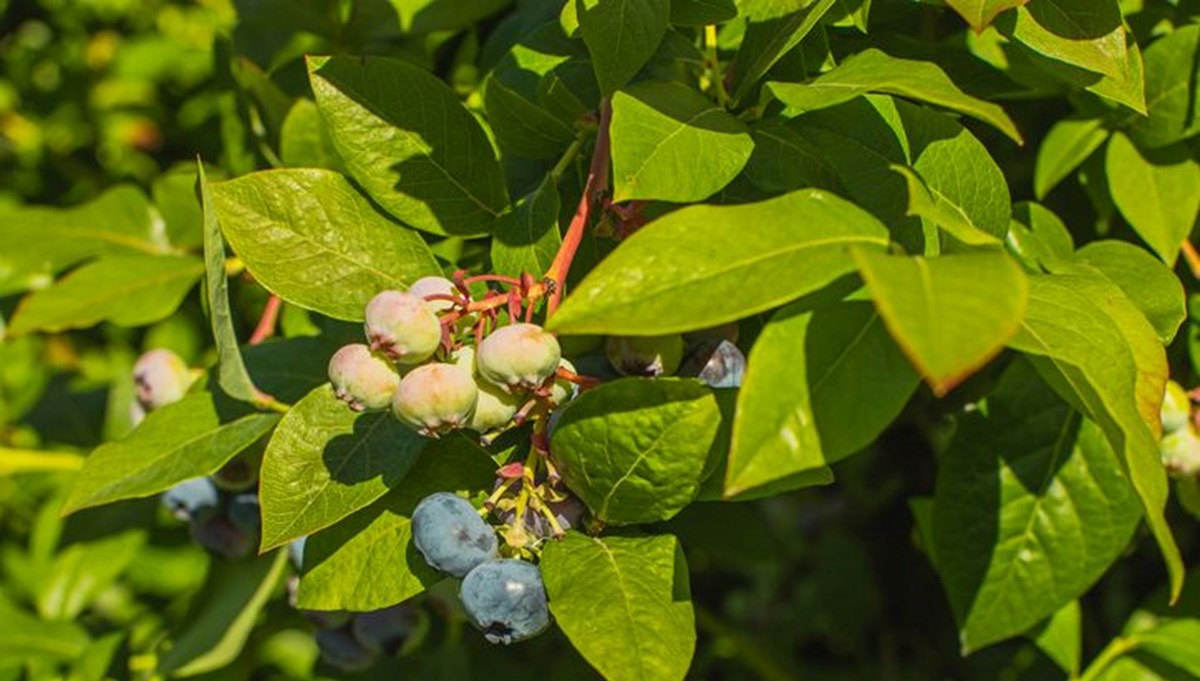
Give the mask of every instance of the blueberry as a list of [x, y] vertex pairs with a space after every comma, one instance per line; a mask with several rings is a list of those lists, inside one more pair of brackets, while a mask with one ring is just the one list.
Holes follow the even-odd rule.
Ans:
[[162, 503], [177, 519], [185, 521], [205, 508], [216, 509], [219, 503], [219, 492], [212, 480], [206, 477], [198, 477], [179, 483], [162, 494]]
[[440, 322], [432, 307], [419, 296], [399, 291], [384, 291], [373, 298], [364, 309], [365, 330], [372, 349], [381, 352], [397, 362], [404, 364], [417, 364], [430, 358], [440, 345], [442, 336]]
[[540, 633], [548, 627], [550, 619], [545, 592], [539, 569], [531, 563], [515, 559], [488, 561], [473, 569], [461, 583], [460, 599], [467, 613], [489, 642], [509, 644], [528, 639]]
[[509, 423], [514, 417], [525, 400], [522, 396], [508, 394], [489, 382], [475, 375], [475, 349], [468, 346], [460, 348], [455, 354], [454, 361], [455, 366], [471, 374], [478, 390], [478, 399], [467, 427], [481, 435], [501, 428]]
[[389, 359], [362, 344], [351, 344], [340, 348], [331, 358], [328, 367], [328, 374], [336, 396], [357, 411], [386, 409], [401, 379], [396, 368]]
[[[551, 385], [548, 400], [552, 407], [557, 407], [574, 398], [578, 392], [578, 387], [575, 383], [563, 378], [556, 378]], [[574, 374], [578, 373], [574, 364], [565, 358], [560, 360], [558, 367]]]
[[1180, 430], [1186, 426], [1190, 419], [1190, 399], [1183, 387], [1174, 381], [1168, 381], [1161, 410], [1161, 420], [1164, 433], [1169, 434]]
[[1200, 475], [1200, 437], [1189, 426], [1163, 436], [1159, 444], [1160, 452], [1163, 463], [1169, 474], [1175, 477], [1191, 477]]
[[606, 354], [613, 367], [622, 375], [631, 376], [655, 377], [673, 374], [679, 367], [682, 358], [684, 346], [682, 336], [675, 334], [659, 336], [629, 337], [611, 336], [606, 341]]
[[259, 542], [260, 517], [258, 500], [255, 494], [250, 493], [223, 498], [223, 507], [199, 514], [193, 514], [189, 519], [191, 533], [196, 542], [214, 554], [229, 559], [236, 559], [250, 555]]
[[156, 349], [147, 352], [140, 356], [134, 365], [133, 372], [136, 399], [147, 412], [180, 400], [184, 395], [192, 383], [192, 373], [184, 360], [170, 350]]
[[556, 371], [561, 357], [561, 349], [556, 338], [536, 324], [519, 323], [499, 328], [481, 341], [476, 350], [476, 370], [481, 377], [508, 392], [517, 392], [537, 388]]
[[322, 661], [342, 671], [349, 672], [359, 672], [364, 671], [372, 666], [376, 659], [376, 654], [365, 647], [346, 629], [328, 629], [318, 631], [315, 636]]
[[433, 436], [455, 429], [464, 427], [468, 424], [479, 400], [479, 392], [474, 378], [467, 370], [453, 364], [435, 363], [418, 367], [408, 372], [400, 382], [392, 398], [392, 413], [401, 421], [424, 435]]
[[[457, 295], [458, 291], [453, 283], [448, 279], [438, 276], [427, 276], [419, 279], [410, 286], [408, 293], [424, 299], [428, 295]], [[450, 310], [454, 305], [451, 301], [439, 299], [425, 302], [436, 313]]]
[[412, 541], [430, 566], [456, 577], [463, 577], [473, 568], [497, 555], [497, 539], [493, 528], [484, 521], [474, 507], [467, 500], [447, 492], [439, 492], [426, 497], [416, 506], [411, 518]]
[[307, 540], [307, 535], [294, 540], [288, 545], [289, 557], [295, 568], [299, 570], [303, 568], [303, 562], [304, 552]]
[[359, 614], [354, 617], [351, 629], [356, 639], [370, 651], [395, 656], [414, 635], [418, 634], [421, 627], [421, 612], [411, 606], [402, 604], [379, 610]]
[[746, 359], [741, 350], [731, 342], [724, 340], [708, 340], [693, 346], [690, 350], [687, 359], [679, 370], [679, 375], [698, 377], [712, 388], [740, 388], [745, 373]]

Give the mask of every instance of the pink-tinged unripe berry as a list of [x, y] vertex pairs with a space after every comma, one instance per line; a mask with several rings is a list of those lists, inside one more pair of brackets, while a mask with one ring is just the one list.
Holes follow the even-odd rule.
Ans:
[[481, 377], [509, 393], [538, 388], [556, 371], [561, 357], [561, 349], [556, 338], [541, 327], [533, 324], [519, 323], [499, 328], [483, 340], [476, 349], [476, 370]]
[[[409, 287], [409, 293], [423, 299], [427, 296], [434, 295], [450, 295], [455, 296], [460, 295], [454, 284], [448, 278], [437, 276], [429, 276], [418, 279]], [[437, 299], [425, 302], [437, 313], [443, 312], [452, 308], [454, 304], [450, 300]]]
[[470, 421], [479, 397], [479, 393], [474, 377], [462, 368], [453, 364], [435, 363], [418, 367], [406, 373], [392, 397], [392, 411], [398, 419], [424, 435], [434, 437], [441, 433], [466, 426]]
[[506, 393], [475, 374], [475, 350], [469, 346], [465, 346], [456, 351], [453, 364], [472, 375], [479, 391], [478, 401], [467, 428], [479, 433], [484, 434], [503, 427], [511, 421], [524, 401], [523, 397]]
[[155, 349], [145, 353], [138, 358], [133, 369], [133, 378], [135, 386], [135, 396], [140, 406], [146, 411], [151, 411], [181, 400], [193, 382], [192, 373], [186, 362], [172, 351], [164, 349]]
[[606, 354], [610, 362], [619, 373], [628, 376], [640, 376], [655, 377], [674, 374], [679, 367], [684, 352], [684, 341], [679, 333], [661, 336], [629, 337], [609, 337], [606, 344]]
[[413, 294], [397, 291], [384, 291], [373, 298], [365, 307], [365, 330], [372, 349], [383, 353], [395, 361], [407, 365], [420, 363], [430, 358], [440, 345], [442, 336], [440, 322], [432, 307], [421, 298]]
[[[575, 383], [563, 378], [556, 378], [551, 385], [548, 396], [548, 401], [552, 407], [558, 407], [571, 399], [573, 399], [578, 392], [578, 387]], [[575, 366], [568, 360], [564, 358], [559, 361], [559, 368], [563, 369], [573, 374], [577, 373]]]
[[1200, 437], [1189, 426], [1163, 436], [1159, 444], [1161, 457], [1166, 470], [1171, 476], [1184, 478], [1200, 476]]
[[1168, 381], [1160, 414], [1164, 434], [1169, 434], [1181, 430], [1190, 422], [1190, 411], [1191, 403], [1187, 393], [1182, 386], [1174, 381]]
[[337, 397], [356, 411], [387, 409], [400, 382], [400, 376], [394, 364], [386, 357], [363, 344], [351, 344], [340, 348], [330, 360], [328, 370], [330, 381]]

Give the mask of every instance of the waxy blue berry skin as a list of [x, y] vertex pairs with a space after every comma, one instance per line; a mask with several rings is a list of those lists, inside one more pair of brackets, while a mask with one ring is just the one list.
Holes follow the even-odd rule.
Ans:
[[394, 655], [400, 652], [411, 637], [418, 632], [422, 620], [416, 609], [407, 605], [401, 604], [379, 610], [359, 614], [355, 616], [351, 628], [356, 639], [369, 650], [375, 653]]
[[162, 494], [162, 503], [177, 519], [185, 521], [205, 508], [215, 509], [219, 503], [219, 493], [217, 487], [209, 477], [199, 477], [177, 484]]
[[294, 567], [298, 570], [303, 569], [303, 562], [304, 552], [307, 540], [307, 535], [292, 541], [288, 546], [289, 557]]
[[349, 672], [357, 672], [364, 671], [372, 666], [376, 659], [376, 655], [357, 640], [346, 628], [321, 630], [316, 633], [315, 637], [322, 661], [342, 671]]
[[727, 340], [721, 340], [714, 348], [710, 343], [701, 348], [696, 362], [699, 366], [696, 376], [713, 388], [737, 388], [741, 386], [745, 371], [746, 363], [746, 357], [737, 346]]
[[414, 510], [411, 519], [412, 541], [430, 566], [450, 575], [461, 578], [478, 565], [496, 556], [498, 541], [494, 530], [480, 516], [474, 507], [466, 500], [449, 492], [439, 492], [424, 498]]
[[488, 561], [473, 569], [463, 581], [460, 590], [460, 599], [467, 613], [489, 642], [509, 644], [525, 640], [537, 635], [549, 627], [550, 619], [544, 586], [538, 567], [528, 562], [516, 559]]
[[249, 556], [260, 541], [260, 513], [257, 495], [252, 492], [224, 497], [222, 507], [205, 508], [202, 512], [192, 514], [189, 518], [190, 530], [194, 540], [209, 551], [227, 559], [237, 559]]

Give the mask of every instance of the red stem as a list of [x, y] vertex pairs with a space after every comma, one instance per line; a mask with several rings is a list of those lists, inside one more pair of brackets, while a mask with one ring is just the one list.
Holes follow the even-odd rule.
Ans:
[[274, 335], [281, 306], [281, 299], [277, 296], [272, 294], [268, 300], [258, 323], [248, 342], [251, 345], [257, 345]]
[[576, 211], [558, 252], [544, 278], [554, 281], [554, 289], [547, 304], [547, 317], [552, 316], [560, 303], [566, 287], [566, 280], [571, 264], [580, 244], [594, 204], [598, 196], [607, 190], [611, 150], [609, 132], [611, 116], [611, 103], [606, 99], [601, 102], [599, 129], [586, 183]]
[[465, 278], [464, 284], [469, 285], [473, 283], [489, 281], [502, 283], [517, 287], [521, 287], [522, 283], [519, 279], [502, 275], [490, 274], [482, 274]]

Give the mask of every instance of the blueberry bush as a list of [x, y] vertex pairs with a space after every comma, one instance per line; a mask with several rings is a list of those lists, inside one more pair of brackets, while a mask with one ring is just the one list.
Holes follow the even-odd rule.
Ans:
[[758, 680], [1175, 681], [1200, 678], [1200, 501], [1200, 257], [1190, 241], [1200, 210], [1200, 1], [1172, 0], [0, 0], [0, 681], [420, 679]]

